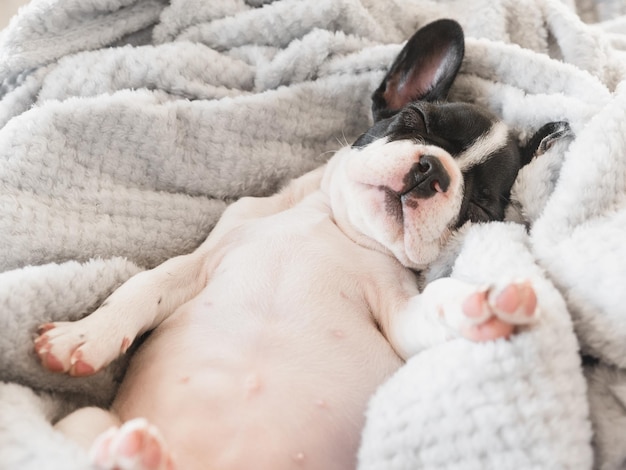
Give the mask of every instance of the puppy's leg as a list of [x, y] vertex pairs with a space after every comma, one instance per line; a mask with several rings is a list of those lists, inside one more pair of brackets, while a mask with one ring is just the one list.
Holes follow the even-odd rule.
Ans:
[[54, 426], [55, 429], [61, 432], [86, 450], [90, 449], [97, 437], [110, 428], [120, 426], [121, 422], [117, 416], [110, 412], [101, 408], [91, 407], [87, 407], [78, 409], [59, 421]]
[[59, 322], [42, 325], [39, 329], [39, 336], [35, 341], [35, 349], [45, 367], [54, 372], [66, 372], [74, 376], [83, 376], [93, 374], [125, 352], [138, 335], [155, 327], [166, 318], [179, 306], [196, 295], [206, 283], [207, 275], [204, 268], [208, 255], [194, 253], [190, 255], [180, 256], [167, 261], [156, 268], [135, 275], [118, 289], [92, 314], [76, 322]]
[[205, 242], [192, 254], [175, 257], [153, 269], [135, 275], [114, 292], [94, 313], [76, 322], [59, 322], [42, 325], [38, 331], [39, 335], [35, 341], [35, 349], [44, 366], [54, 372], [65, 372], [75, 376], [91, 375], [104, 367], [126, 351], [138, 335], [156, 327], [181, 305], [196, 296], [206, 285], [214, 265], [211, 261], [228, 234], [249, 220], [278, 213], [294, 205], [319, 187], [323, 172], [323, 166], [294, 180], [276, 195], [264, 198], [243, 198], [228, 207]]
[[499, 287], [481, 287], [452, 278], [443, 278], [430, 283], [422, 293], [411, 297], [395, 312], [389, 312], [390, 317], [387, 321], [387, 338], [399, 354], [406, 359], [424, 349], [458, 337], [463, 337], [475, 341], [486, 341], [509, 337], [517, 326], [532, 324], [537, 318], [538, 312], [536, 294], [529, 281], [512, 282]]

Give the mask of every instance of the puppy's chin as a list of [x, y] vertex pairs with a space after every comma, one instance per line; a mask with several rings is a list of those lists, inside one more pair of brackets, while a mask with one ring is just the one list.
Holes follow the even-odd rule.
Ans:
[[[411, 141], [386, 142], [383, 138], [362, 149], [344, 148], [333, 157], [327, 166], [322, 186], [329, 196], [335, 221], [342, 231], [358, 244], [392, 255], [409, 268], [420, 269], [434, 261], [451, 232], [450, 228], [458, 217], [462, 200], [463, 180], [460, 170], [450, 155], [438, 147], [421, 145]], [[449, 178], [448, 184], [434, 185], [434, 191], [426, 197], [416, 192], [406, 192], [407, 175], [423, 155], [433, 156], [439, 159]]]

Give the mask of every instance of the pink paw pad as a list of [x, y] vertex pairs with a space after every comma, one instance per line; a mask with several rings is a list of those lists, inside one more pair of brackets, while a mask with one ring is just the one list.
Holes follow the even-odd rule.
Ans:
[[82, 350], [76, 349], [69, 358], [69, 369], [65, 363], [51, 352], [52, 346], [51, 340], [45, 332], [52, 330], [55, 326], [49, 328], [41, 327], [39, 331], [44, 331], [41, 335], [34, 340], [35, 350], [45, 368], [52, 372], [60, 373], [67, 372], [72, 376], [80, 377], [94, 374], [96, 370], [82, 359]]
[[524, 281], [525, 282], [512, 283], [507, 286], [495, 296], [493, 303], [496, 313], [502, 314], [501, 318], [504, 320], [511, 316], [510, 321], [517, 323], [526, 323], [528, 319], [536, 316], [537, 300], [536, 294], [530, 282]]
[[488, 318], [491, 313], [490, 313], [487, 301], [487, 290], [480, 290], [468, 296], [462, 304], [462, 310], [465, 316], [478, 323]]
[[466, 338], [475, 341], [489, 341], [509, 337], [514, 333], [516, 326], [532, 323], [535, 319], [537, 312], [537, 296], [530, 282], [524, 281], [509, 284], [500, 291], [493, 291], [479, 290], [469, 295], [463, 302], [462, 311], [469, 321], [461, 330], [461, 334]]
[[513, 333], [514, 325], [504, 322], [496, 317], [492, 317], [480, 324], [471, 326], [464, 329], [462, 333], [465, 338], [478, 342], [490, 341], [502, 338], [508, 338]]
[[46, 329], [43, 327], [40, 328], [41, 336], [37, 337], [34, 342], [35, 346], [35, 351], [40, 358], [44, 367], [53, 372], [64, 372], [65, 368], [62, 362], [50, 352], [51, 347], [48, 336], [44, 333], [54, 327], [52, 326]]
[[119, 428], [112, 428], [98, 437], [91, 448], [90, 455], [93, 466], [100, 470], [174, 470], [175, 466], [171, 457], [158, 430], [144, 419], [138, 418], [125, 423]]
[[78, 349], [72, 356], [70, 360], [71, 366], [69, 372], [70, 375], [76, 377], [82, 377], [92, 375], [96, 372], [94, 368], [82, 360], [82, 352]]
[[39, 354], [43, 364], [46, 368], [52, 372], [60, 373], [65, 371], [65, 368], [62, 362], [56, 358], [53, 354], [45, 352]]

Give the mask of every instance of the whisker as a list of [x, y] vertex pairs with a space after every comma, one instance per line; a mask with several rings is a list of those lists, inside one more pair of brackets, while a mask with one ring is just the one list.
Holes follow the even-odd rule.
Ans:
[[342, 128], [343, 145], [344, 146], [349, 146], [349, 144], [347, 138], [346, 138], [344, 130]]
[[340, 146], [338, 150], [345, 147], [349, 147], [351, 145], [348, 141], [344, 130], [341, 130], [342, 133], [341, 137], [339, 137], [335, 136], [335, 139], [339, 145]]
[[345, 138], [345, 136], [343, 136], [343, 142], [341, 138], [337, 137], [336, 138], [337, 143], [341, 146], [339, 147], [342, 148], [346, 146], [348, 146], [348, 144]]

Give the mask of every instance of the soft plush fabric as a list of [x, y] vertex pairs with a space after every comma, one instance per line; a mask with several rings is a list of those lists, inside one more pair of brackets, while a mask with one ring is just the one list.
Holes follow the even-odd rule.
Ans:
[[[456, 18], [466, 30], [466, 60], [449, 98], [483, 104], [498, 114], [525, 139], [546, 122], [567, 121], [573, 130], [519, 174], [508, 222], [465, 227], [425, 278], [449, 274], [484, 285], [529, 277], [535, 284], [542, 310], [540, 323], [511, 339], [481, 345], [458, 339], [413, 357], [372, 397], [358, 459], [360, 469], [620, 468], [626, 464], [626, 242], [626, 5], [620, 0], [452, 0], [446, 1], [406, 0], [32, 0], [0, 35], [0, 381], [0, 469], [86, 469], [86, 454], [53, 430], [49, 424], [77, 406], [108, 403], [125, 368], [125, 357], [94, 377], [75, 379], [44, 372], [33, 353], [32, 337], [41, 322], [79, 318], [94, 310], [115, 288], [135, 273], [193, 249], [206, 237], [226, 205], [240, 196], [269, 194], [285, 181], [323, 163], [336, 150], [366, 130], [370, 122], [369, 97], [403, 43], [420, 25], [441, 17]], [[581, 352], [591, 359], [583, 367]]]

